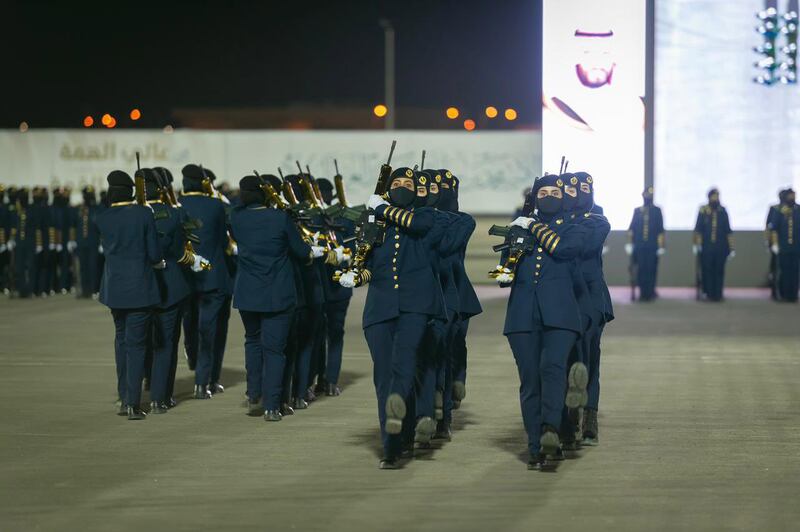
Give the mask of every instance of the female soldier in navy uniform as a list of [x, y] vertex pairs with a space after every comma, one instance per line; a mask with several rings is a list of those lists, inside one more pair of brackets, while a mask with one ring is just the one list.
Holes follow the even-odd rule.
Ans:
[[110, 207], [97, 217], [97, 222], [105, 255], [104, 271], [102, 276], [99, 301], [111, 309], [115, 325], [115, 349], [118, 380], [118, 390], [121, 402], [120, 416], [127, 412], [129, 420], [143, 419], [145, 415], [140, 408], [141, 392], [144, 370], [146, 345], [153, 309], [161, 300], [154, 268], [164, 268], [166, 264], [159, 244], [152, 210], [133, 201], [133, 182], [129, 175], [117, 170], [110, 173], [107, 179], [109, 184], [108, 195]]
[[314, 258], [323, 254], [322, 247], [311, 247], [302, 239], [289, 215], [282, 211], [268, 207], [266, 197], [261, 187], [263, 180], [257, 176], [246, 176], [240, 180], [240, 205], [233, 210], [231, 217], [232, 231], [239, 247], [237, 275], [234, 284], [233, 307], [239, 310], [245, 330], [245, 349], [247, 381], [248, 414], [263, 416], [266, 421], [281, 421], [282, 385], [285, 361], [285, 349], [297, 299], [294, 273], [290, 257], [310, 263]]
[[720, 203], [718, 190], [714, 188], [708, 192], [708, 204], [701, 207], [697, 219], [694, 231], [694, 238], [693, 253], [700, 256], [702, 292], [708, 301], [717, 302], [722, 301], [723, 297], [725, 268], [727, 260], [735, 256], [731, 226], [727, 211]]
[[558, 177], [550, 175], [539, 179], [532, 190], [539, 218], [518, 217], [511, 224], [530, 229], [537, 243], [534, 253], [523, 256], [514, 272], [502, 274], [496, 278], [501, 285], [512, 283], [504, 330], [517, 363], [520, 380], [520, 400], [524, 424], [528, 437], [529, 469], [541, 469], [547, 455], [556, 453], [559, 448], [558, 428], [561, 422], [566, 390], [566, 368], [569, 355], [582, 330], [580, 311], [574, 292], [574, 271], [577, 259], [584, 249], [586, 229], [578, 225], [565, 223], [561, 216], [562, 204], [562, 183]]
[[400, 435], [407, 410], [407, 402], [413, 393], [417, 354], [429, 320], [442, 313], [442, 293], [431, 263], [424, 237], [434, 225], [433, 211], [415, 212], [407, 209], [413, 205], [415, 194], [414, 172], [409, 168], [398, 168], [392, 172], [387, 186], [390, 203], [375, 194], [369, 198], [368, 207], [375, 210], [376, 215], [387, 223], [384, 242], [373, 250], [362, 273], [346, 272], [340, 277], [340, 285], [348, 287], [370, 283], [362, 319], [365, 337], [374, 363], [374, 381], [376, 389], [384, 452], [380, 465], [381, 469], [395, 469], [402, 450]]

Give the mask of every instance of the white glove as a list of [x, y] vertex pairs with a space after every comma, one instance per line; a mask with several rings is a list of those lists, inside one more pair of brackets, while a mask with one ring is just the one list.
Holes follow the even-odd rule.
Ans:
[[510, 226], [516, 226], [521, 227], [527, 229], [533, 222], [533, 218], [525, 217], [520, 216], [510, 223]]
[[501, 273], [496, 277], [496, 281], [500, 284], [511, 284], [514, 278], [513, 274], [505, 273]]
[[166, 264], [165, 260], [162, 259], [159, 263], [153, 265], [153, 268], [157, 270], [162, 270], [166, 268]]
[[6, 244], [0, 244], [0, 253], [4, 253], [7, 249], [7, 248]]
[[55, 248], [58, 253], [59, 251], [59, 253], [63, 251], [64, 247], [62, 244], [56, 244]]
[[14, 239], [10, 239], [7, 243], [7, 247], [9, 251], [13, 251], [16, 245], [15, 241]]
[[321, 257], [325, 255], [325, 248], [320, 246], [314, 245], [312, 245], [311, 248], [312, 252], [312, 256], [313, 258], [317, 258]]
[[702, 247], [699, 245], [696, 244], [692, 246], [692, 251], [694, 255], [698, 255], [701, 251]]
[[381, 197], [381, 196], [372, 194], [369, 198], [366, 206], [370, 209], [376, 209], [382, 205], [388, 205], [390, 204]]
[[604, 245], [602, 248], [601, 255], [604, 256], [607, 254], [610, 248], [608, 246]]
[[103, 255], [104, 251], [102, 244], [101, 243], [98, 247], [98, 251], [101, 255], [102, 253]]
[[355, 287], [355, 272], [345, 272], [340, 276], [339, 281], [340, 285], [346, 288], [351, 288]]
[[345, 257], [344, 250], [343, 246], [339, 246], [333, 249], [336, 255], [336, 259], [337, 263], [341, 264], [345, 261]]
[[194, 261], [192, 265], [190, 267], [193, 272], [201, 272], [202, 270], [202, 263], [207, 262], [206, 259], [201, 256], [195, 253], [194, 257]]
[[[773, 244], [770, 248], [770, 249], [773, 254], [778, 255], [779, 253], [779, 248], [778, 244]], [[9, 243], [10, 245], [10, 242]]]
[[658, 248], [657, 251], [657, 256], [662, 256], [666, 253], [666, 249], [664, 248]]
[[626, 243], [624, 247], [625, 251], [626, 254], [630, 256], [633, 253], [634, 247], [632, 243]]
[[73, 253], [77, 248], [77, 243], [74, 241], [68, 241], [67, 244], [67, 248], [68, 252]]
[[733, 259], [736, 255], [736, 254], [735, 250], [731, 250], [728, 255], [727, 258], [728, 260]]
[[52, 243], [49, 243], [48, 245], [48, 249], [49, 251], [53, 251], [56, 250], [56, 244]]
[[38, 244], [35, 248], [35, 253], [38, 254], [42, 252], [43, 250], [43, 246], [39, 245]]

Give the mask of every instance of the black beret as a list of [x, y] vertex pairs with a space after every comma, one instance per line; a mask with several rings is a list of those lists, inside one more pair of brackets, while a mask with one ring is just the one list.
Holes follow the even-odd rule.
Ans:
[[264, 183], [261, 177], [253, 175], [247, 175], [240, 180], [239, 185], [240, 190], [247, 191], [255, 191], [260, 190], [260, 186]]
[[212, 170], [207, 168], [203, 168], [207, 177], [208, 177], [211, 182], [213, 182], [216, 180], [216, 176]]
[[173, 181], [173, 177], [171, 173], [167, 168], [161, 167], [156, 167], [155, 170], [160, 173], [162, 177], [162, 181], [164, 181], [167, 183], [171, 184]]
[[319, 186], [321, 190], [333, 190], [333, 185], [329, 179], [325, 178], [317, 178], [316, 181]]
[[182, 168], [182, 174], [184, 179], [193, 180], [198, 180], [198, 181], [203, 179], [203, 173], [201, 169], [198, 165], [192, 164], [188, 164]]
[[531, 193], [535, 196], [538, 192], [538, 190], [546, 186], [557, 187], [561, 188], [563, 185], [563, 179], [559, 176], [555, 174], [548, 174], [537, 179], [534, 184]]
[[414, 179], [414, 172], [411, 168], [405, 167], [400, 167], [395, 169], [394, 169], [390, 176], [390, 182], [396, 179], [401, 178], [407, 178]]
[[120, 186], [133, 187], [134, 183], [131, 177], [126, 172], [119, 170], [115, 170], [108, 174], [107, 181], [109, 186]]

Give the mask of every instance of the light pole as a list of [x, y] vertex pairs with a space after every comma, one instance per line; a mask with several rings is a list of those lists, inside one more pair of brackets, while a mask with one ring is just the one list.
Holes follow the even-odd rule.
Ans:
[[385, 103], [388, 109], [385, 124], [385, 129], [394, 129], [397, 110], [395, 103], [395, 32], [391, 22], [387, 19], [383, 18], [378, 21], [384, 31], [385, 51], [385, 71], [384, 75]]

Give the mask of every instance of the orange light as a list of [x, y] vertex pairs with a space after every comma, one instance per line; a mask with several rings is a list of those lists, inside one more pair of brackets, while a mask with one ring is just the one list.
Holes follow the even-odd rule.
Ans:
[[112, 116], [107, 113], [103, 115], [101, 119], [101, 123], [106, 126], [113, 120]]
[[504, 115], [507, 120], [512, 121], [516, 119], [517, 117], [517, 112], [512, 108], [510, 108], [505, 110]]
[[84, 128], [85, 127], [90, 127], [94, 124], [94, 120], [92, 116], [86, 116], [83, 121]]
[[141, 113], [139, 109], [138, 108], [134, 108], [130, 113], [130, 118], [135, 121], [141, 118]]
[[491, 106], [489, 106], [485, 108], [485, 113], [488, 118], [494, 118], [498, 115], [498, 111], [495, 107]]
[[106, 127], [110, 128], [114, 128], [117, 124], [116, 119], [112, 117], [110, 117], [110, 120], [108, 124], [106, 124]]
[[388, 109], [385, 105], [381, 104], [377, 104], [373, 109], [373, 113], [378, 117], [381, 118], [387, 115], [388, 111]]
[[471, 131], [475, 129], [476, 125], [473, 119], [468, 119], [464, 121], [464, 127], [467, 131]]
[[446, 109], [446, 114], [447, 118], [451, 119], [455, 119], [458, 118], [459, 114], [459, 110], [454, 107], [450, 107]]

